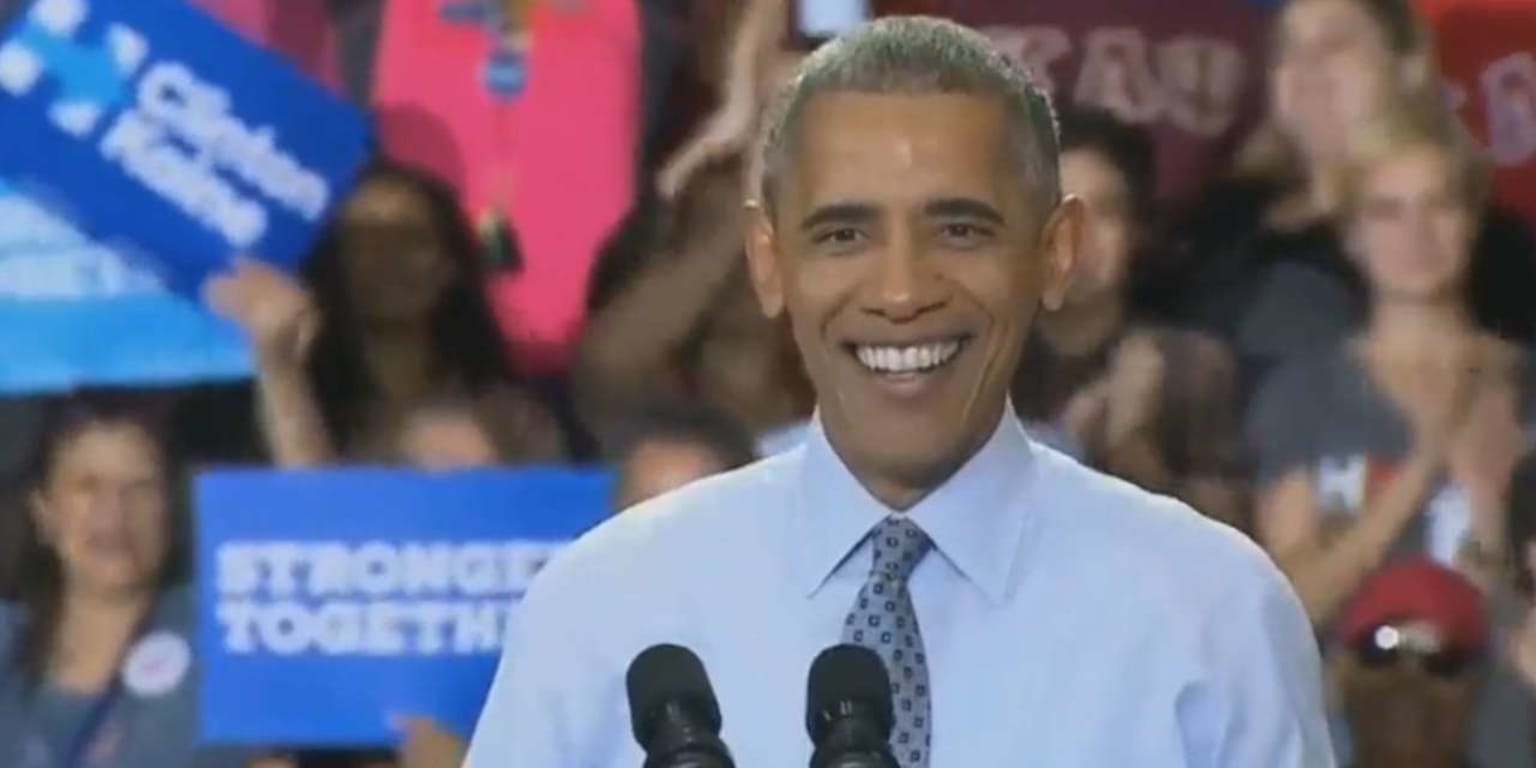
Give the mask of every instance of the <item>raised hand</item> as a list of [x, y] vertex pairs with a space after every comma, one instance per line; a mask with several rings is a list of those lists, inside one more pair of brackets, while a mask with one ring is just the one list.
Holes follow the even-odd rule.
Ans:
[[670, 158], [657, 174], [657, 190], [664, 199], [674, 200], [700, 171], [712, 164], [739, 154], [748, 149], [753, 135], [759, 105], [754, 94], [739, 95], [730, 95], [706, 121], [702, 130]]
[[305, 363], [320, 326], [320, 316], [307, 290], [293, 278], [273, 267], [254, 260], [241, 258], [237, 262], [233, 272], [211, 278], [204, 287], [204, 299], [217, 312], [241, 326], [250, 337], [260, 359], [265, 363], [300, 366]]

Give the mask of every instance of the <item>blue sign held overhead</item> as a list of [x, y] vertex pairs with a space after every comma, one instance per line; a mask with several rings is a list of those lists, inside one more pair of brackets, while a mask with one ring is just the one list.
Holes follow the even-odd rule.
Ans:
[[91, 237], [125, 240], [174, 289], [192, 292], [234, 254], [248, 254], [290, 269], [298, 265], [331, 210], [345, 193], [370, 151], [369, 128], [361, 113], [307, 78], [276, 55], [263, 50], [181, 0], [35, 0], [0, 40], [0, 124], [6, 125], [6, 140], [0, 143], [0, 172], [28, 189], [36, 188], [67, 204], [70, 215]]
[[560, 469], [481, 471], [435, 475], [390, 470], [358, 469], [317, 472], [231, 471], [204, 474], [196, 480], [199, 625], [198, 652], [203, 665], [201, 712], [203, 741], [210, 744], [285, 745], [388, 745], [399, 737], [389, 726], [392, 717], [428, 717], [468, 737], [489, 689], [505, 637], [516, 617], [515, 605], [539, 569], [562, 547], [608, 516], [613, 479], [608, 471]]
[[241, 330], [166, 288], [157, 275], [117, 246], [88, 238], [48, 208], [0, 179], [0, 395], [57, 392], [83, 386], [150, 386], [245, 378], [253, 369], [249, 346]]

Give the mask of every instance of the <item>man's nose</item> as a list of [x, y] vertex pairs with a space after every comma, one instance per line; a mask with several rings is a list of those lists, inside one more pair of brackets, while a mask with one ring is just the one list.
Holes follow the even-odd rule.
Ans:
[[895, 235], [879, 261], [876, 290], [870, 310], [894, 322], [907, 322], [941, 305], [944, 301], [941, 281], [935, 271], [927, 253], [920, 240], [910, 232], [900, 232]]

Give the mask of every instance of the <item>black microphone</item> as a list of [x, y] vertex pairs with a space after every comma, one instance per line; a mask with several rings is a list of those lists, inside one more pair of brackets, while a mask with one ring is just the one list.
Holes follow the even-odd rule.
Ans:
[[734, 762], [719, 735], [722, 721], [716, 698], [702, 664], [694, 653], [681, 646], [662, 644], [650, 647], [638, 655], [630, 665], [626, 678], [633, 734], [647, 756], [643, 768], [734, 768]]
[[807, 729], [815, 749], [809, 768], [899, 768], [889, 746], [893, 722], [892, 703], [889, 677], [883, 661], [871, 650], [855, 645], [843, 644], [826, 649], [813, 661], [808, 682]]

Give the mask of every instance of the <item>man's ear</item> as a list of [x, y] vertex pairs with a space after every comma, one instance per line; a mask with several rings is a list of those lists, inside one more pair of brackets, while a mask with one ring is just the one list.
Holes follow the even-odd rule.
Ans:
[[1067, 295], [1079, 259], [1083, 241], [1083, 232], [1086, 209], [1079, 198], [1067, 194], [1051, 215], [1041, 232], [1040, 256], [1044, 260], [1041, 299], [1043, 305], [1047, 310], [1054, 311], [1060, 309]]
[[777, 319], [784, 310], [783, 282], [779, 265], [778, 243], [770, 212], [760, 200], [749, 200], [746, 204], [748, 216], [748, 229], [746, 239], [746, 251], [753, 286], [763, 312], [769, 319]]

